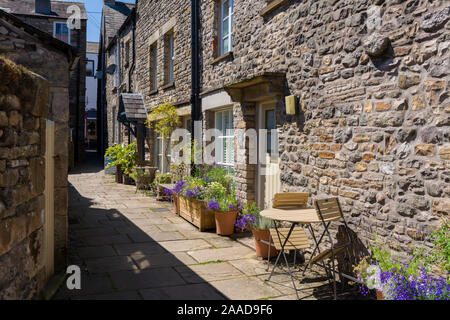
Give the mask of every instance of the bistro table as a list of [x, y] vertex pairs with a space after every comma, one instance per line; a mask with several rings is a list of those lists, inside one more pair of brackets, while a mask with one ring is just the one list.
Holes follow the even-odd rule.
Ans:
[[[318, 257], [321, 255], [319, 246], [326, 231], [327, 231], [329, 223], [332, 221], [336, 221], [336, 218], [322, 219], [319, 217], [315, 208], [301, 208], [297, 207], [269, 208], [261, 211], [260, 215], [275, 221], [284, 221], [291, 222], [292, 224], [287, 235], [286, 236], [284, 241], [281, 245], [281, 249], [277, 257], [275, 264], [267, 281], [271, 281], [270, 280], [281, 256], [283, 256], [295, 290], [298, 299], [298, 293], [295, 285], [294, 278], [290, 270], [288, 262], [284, 252], [284, 248], [292, 232], [297, 225], [307, 225], [307, 226], [311, 233], [316, 246], [309, 261], [306, 265], [303, 271], [303, 276], [308, 266], [314, 261], [312, 256], [313, 256], [317, 250], [319, 253]], [[314, 223], [320, 223], [324, 225], [325, 229], [318, 242], [317, 240], [312, 225]], [[360, 282], [358, 279], [339, 272], [340, 275], [356, 282]], [[279, 239], [281, 241], [280, 233], [275, 223], [274, 225]], [[331, 270], [323, 264], [323, 267], [327, 272]]]
[[[290, 270], [288, 262], [284, 252], [284, 248], [292, 232], [297, 225], [307, 225], [313, 237], [316, 247], [314, 251], [319, 250], [320, 254], [319, 244], [322, 238], [322, 236], [318, 243], [311, 225], [314, 223], [321, 223], [334, 220], [332, 219], [326, 219], [323, 221], [317, 214], [316, 209], [312, 208], [302, 208], [296, 207], [268, 208], [259, 213], [263, 217], [271, 219], [275, 221], [286, 221], [292, 223], [283, 243], [281, 243], [281, 249], [277, 257], [275, 264], [267, 281], [271, 281], [270, 280], [282, 254], [292, 281], [298, 299], [298, 293], [295, 285], [294, 278]], [[280, 234], [275, 223], [275, 229], [281, 242]], [[302, 273], [306, 272], [306, 268]]]

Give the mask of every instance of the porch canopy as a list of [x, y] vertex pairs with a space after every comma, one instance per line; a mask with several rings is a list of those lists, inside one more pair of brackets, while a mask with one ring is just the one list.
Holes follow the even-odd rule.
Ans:
[[138, 158], [141, 162], [145, 160], [145, 141], [146, 135], [145, 122], [147, 119], [147, 112], [144, 105], [144, 100], [141, 94], [126, 93], [122, 93], [120, 96], [118, 117], [118, 121], [128, 128], [132, 134], [137, 138], [137, 144]]
[[247, 102], [254, 103], [272, 99], [278, 96], [282, 97], [285, 93], [285, 87], [286, 77], [285, 73], [277, 72], [263, 72], [250, 78], [241, 80], [232, 84], [224, 86], [224, 89], [230, 96], [234, 102]]

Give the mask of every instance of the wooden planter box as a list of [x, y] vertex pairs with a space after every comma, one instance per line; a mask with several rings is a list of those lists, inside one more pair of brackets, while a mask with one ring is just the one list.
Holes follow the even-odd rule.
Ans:
[[180, 197], [179, 200], [179, 204], [180, 216], [197, 227], [202, 232], [209, 229], [213, 229], [216, 227], [214, 211], [208, 210], [205, 206], [204, 202], [196, 200], [192, 200]]

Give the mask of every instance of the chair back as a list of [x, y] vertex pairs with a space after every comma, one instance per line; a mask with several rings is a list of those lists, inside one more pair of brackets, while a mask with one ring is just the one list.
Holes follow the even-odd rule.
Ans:
[[338, 220], [342, 218], [344, 218], [341, 209], [338, 199], [339, 198], [327, 198], [329, 199], [324, 199], [316, 200], [314, 204], [320, 218], [324, 221], [333, 221]]
[[274, 198], [272, 206], [273, 208], [288, 207], [306, 207], [307, 201], [308, 201], [309, 193], [275, 193]]

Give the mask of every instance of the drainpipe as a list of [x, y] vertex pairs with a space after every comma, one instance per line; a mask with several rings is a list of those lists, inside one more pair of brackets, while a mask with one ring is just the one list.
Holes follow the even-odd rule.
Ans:
[[136, 25], [135, 16], [135, 12], [133, 12], [132, 15], [132, 55], [133, 59], [132, 64], [129, 71], [128, 76], [128, 83], [129, 89], [128, 87], [128, 92], [132, 93], [132, 72], [134, 71], [135, 67], [135, 31]]
[[[116, 100], [117, 107], [117, 111], [118, 113], [120, 108], [120, 97], [121, 77], [121, 67], [120, 44], [120, 40], [119, 33], [117, 33], [116, 45], [117, 55], [117, 63], [116, 72], [118, 72], [117, 94], [117, 102]], [[121, 138], [119, 139], [120, 133], [121, 135], [120, 128], [120, 121], [118, 124], [118, 138], [121, 142]], [[117, 115], [117, 119], [118, 117], [119, 112], [118, 114]]]
[[[199, 25], [199, 0], [191, 0], [191, 142], [193, 143], [195, 140], [194, 127], [195, 129], [195, 121], [201, 120], [201, 115], [199, 93], [199, 81], [200, 77], [199, 72]], [[193, 173], [194, 165], [194, 157], [191, 157], [191, 173]]]

